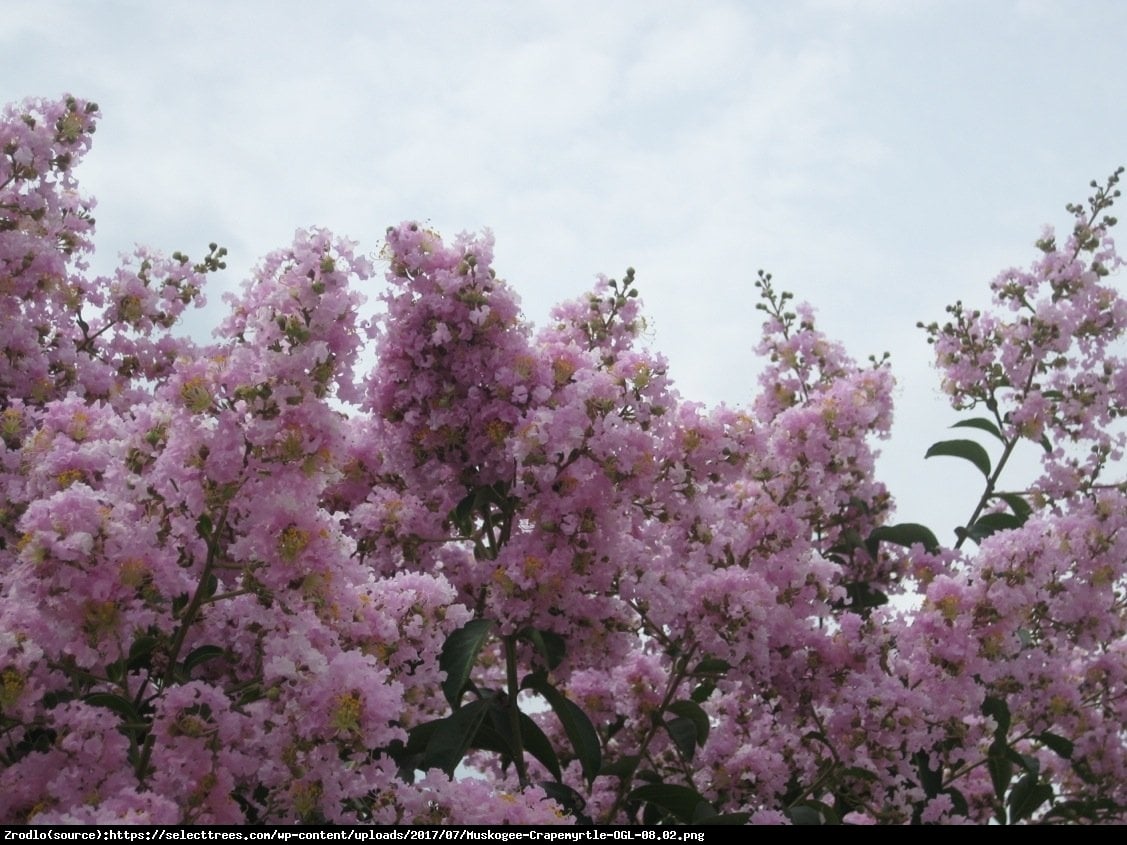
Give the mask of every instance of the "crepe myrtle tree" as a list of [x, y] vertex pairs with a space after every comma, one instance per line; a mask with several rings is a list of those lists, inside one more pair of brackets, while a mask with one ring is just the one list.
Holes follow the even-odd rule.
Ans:
[[[889, 433], [893, 379], [886, 357], [859, 364], [816, 328], [813, 314], [760, 272], [764, 374], [746, 406], [707, 408], [678, 396], [663, 358], [638, 345], [644, 324], [633, 269], [558, 307], [539, 331], [523, 320], [515, 293], [493, 270], [493, 237], [463, 235], [450, 242], [415, 222], [392, 227], [375, 261], [325, 230], [299, 231], [291, 245], [261, 260], [207, 346], [192, 341], [179, 326], [184, 309], [201, 305], [208, 275], [224, 268], [225, 251], [213, 243], [201, 257], [139, 250], [108, 278], [89, 275], [94, 218], [73, 176], [99, 118], [95, 104], [68, 97], [8, 106], [0, 122], [0, 814], [5, 823], [443, 823], [834, 823], [1122, 821], [1127, 800], [1127, 641], [1124, 636], [1127, 503], [1121, 465], [1127, 368], [1119, 358], [1127, 306], [1112, 282], [1121, 265], [1109, 233], [1120, 170], [1076, 206], [1066, 235], [1042, 234], [1032, 266], [997, 277], [990, 306], [952, 305], [945, 321], [925, 325], [961, 436], [932, 445], [926, 456], [959, 457], [983, 484], [949, 546], [923, 525], [894, 522], [892, 496], [874, 476], [874, 441]], [[1006, 481], [1009, 460], [1022, 447], [1041, 452], [1042, 474], [1020, 489]], [[360, 319], [361, 287], [371, 284], [386, 305], [371, 323]], [[374, 343], [376, 365], [358, 373], [359, 351]]]

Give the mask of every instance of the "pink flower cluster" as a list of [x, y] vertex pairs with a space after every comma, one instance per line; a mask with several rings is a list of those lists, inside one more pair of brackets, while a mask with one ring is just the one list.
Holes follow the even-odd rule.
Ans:
[[[415, 222], [387, 230], [385, 308], [369, 326], [358, 312], [374, 262], [325, 230], [302, 231], [257, 267], [207, 347], [176, 333], [184, 308], [200, 304], [207, 275], [224, 267], [217, 244], [200, 260], [141, 251], [110, 279], [86, 275], [94, 222], [72, 174], [93, 133], [97, 106], [71, 98], [9, 106], [0, 126], [0, 492], [0, 820], [11, 823], [571, 823], [577, 821], [919, 822], [1123, 819], [1127, 790], [1127, 504], [1120, 470], [1127, 369], [1118, 358], [1127, 309], [1111, 278], [1122, 265], [1109, 234], [1116, 176], [1081, 209], [1063, 247], [1046, 234], [1037, 263], [994, 282], [994, 311], [952, 306], [950, 323], [928, 327], [955, 408], [985, 408], [972, 423], [999, 455], [957, 546], [944, 549], [924, 527], [895, 525], [892, 496], [876, 478], [874, 441], [889, 433], [893, 379], [886, 362], [858, 365], [761, 273], [765, 372], [749, 405], [708, 409], [679, 397], [664, 359], [639, 345], [644, 322], [632, 270], [557, 308], [540, 331], [524, 322], [515, 293], [493, 270], [493, 237], [461, 235], [451, 243]], [[1029, 489], [1005, 489], [1001, 472], [1020, 442], [1041, 444], [1045, 472]], [[374, 340], [376, 365], [358, 373], [365, 340]]]

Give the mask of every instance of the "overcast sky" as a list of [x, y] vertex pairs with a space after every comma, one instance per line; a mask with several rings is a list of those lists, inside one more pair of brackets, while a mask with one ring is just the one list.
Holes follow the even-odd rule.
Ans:
[[[69, 93], [99, 102], [104, 116], [79, 180], [97, 199], [99, 273], [136, 242], [198, 255], [210, 240], [229, 247], [229, 268], [220, 285], [237, 286], [263, 254], [289, 243], [297, 227], [323, 225], [377, 252], [386, 226], [407, 219], [426, 221], [447, 236], [489, 226], [497, 237], [496, 268], [520, 293], [529, 319], [542, 324], [554, 302], [581, 294], [599, 271], [618, 277], [627, 265], [636, 267], [655, 347], [666, 354], [682, 394], [697, 401], [739, 403], [750, 398], [758, 365], [752, 352], [760, 323], [752, 281], [759, 267], [818, 308], [822, 327], [860, 359], [891, 350], [898, 380], [897, 425], [881, 466], [907, 520], [929, 522], [944, 540], [977, 495], [973, 468], [950, 459], [922, 460], [923, 452], [958, 418], [945, 408], [917, 320], [941, 319], [948, 301], [986, 302], [986, 282], [1005, 266], [1028, 263], [1042, 223], [1068, 224], [1063, 206], [1127, 160], [1127, 4], [1116, 0], [808, 0], [804, 2], [586, 2], [174, 2], [6, 0], [0, 6], [0, 101]], [[956, 504], [937, 517], [936, 490], [949, 491]]]

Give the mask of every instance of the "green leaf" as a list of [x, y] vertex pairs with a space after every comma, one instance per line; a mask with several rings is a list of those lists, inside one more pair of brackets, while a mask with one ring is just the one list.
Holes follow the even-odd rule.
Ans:
[[809, 801], [788, 808], [786, 812], [793, 825], [814, 826], [819, 826], [827, 824], [833, 824], [837, 814], [828, 815], [826, 811], [831, 809], [821, 802]]
[[1086, 822], [1116, 821], [1121, 819], [1120, 807], [1113, 799], [1103, 798], [1086, 800], [1072, 800], [1057, 802], [1054, 806], [1045, 816], [1044, 820], [1059, 817], [1073, 823]]
[[183, 662], [183, 670], [186, 677], [190, 675], [192, 669], [198, 665], [225, 654], [225, 650], [219, 646], [213, 645], [204, 645], [195, 649], [187, 655]]
[[966, 535], [977, 543], [997, 532], [1021, 528], [1022, 522], [1017, 516], [1007, 513], [990, 513], [981, 517], [966, 530]]
[[[492, 696], [491, 701], [489, 725], [482, 725], [474, 741], [474, 747], [499, 753], [508, 761], [512, 760], [516, 744], [512, 735], [509, 708], [505, 698], [501, 696]], [[562, 779], [562, 774], [556, 753], [550, 741], [537, 724], [526, 714], [522, 712], [518, 714], [523, 749], [541, 762], [558, 782]]]
[[439, 659], [439, 667], [447, 674], [442, 686], [444, 695], [453, 708], [457, 709], [472, 669], [481, 650], [489, 637], [493, 624], [492, 620], [476, 619], [469, 622], [448, 636]]
[[671, 784], [648, 784], [632, 790], [627, 797], [628, 801], [654, 805], [684, 823], [692, 823], [701, 804], [711, 807], [697, 791], [689, 787]]
[[915, 754], [913, 759], [917, 767], [920, 785], [924, 790], [925, 795], [929, 798], [933, 798], [939, 794], [942, 788], [942, 765], [934, 770], [929, 767], [929, 756], [926, 752], [920, 751]]
[[1015, 516], [1019, 521], [1019, 525], [1023, 525], [1032, 513], [1032, 508], [1021, 495], [1014, 493], [998, 493], [993, 496], [1003, 501], [1009, 506]]
[[710, 819], [717, 818], [718, 814], [716, 810], [711, 804], [706, 801], [702, 801], [696, 805], [690, 824], [700, 824]]
[[201, 538], [206, 541], [210, 541], [213, 528], [210, 518], [207, 514], [202, 514], [197, 521], [197, 532]]
[[664, 722], [664, 726], [670, 737], [682, 755], [687, 761], [691, 761], [697, 748], [697, 732], [692, 720], [684, 717], [677, 717]]
[[1036, 775], [1029, 773], [1024, 776], [1015, 784], [1007, 802], [1010, 808], [1010, 819], [1011, 823], [1030, 818], [1039, 807], [1053, 797], [1053, 788], [1047, 784], [1039, 783]]
[[988, 432], [1004, 444], [1006, 442], [1001, 432], [993, 422], [986, 418], [979, 417], [960, 421], [950, 427], [955, 428], [967, 427], [974, 428]]
[[119, 660], [106, 665], [106, 677], [115, 684], [119, 684], [124, 679], [126, 671], [126, 664], [124, 660]]
[[803, 741], [812, 741], [817, 742], [823, 745], [829, 750], [833, 750], [833, 746], [826, 737], [825, 732], [812, 730], [806, 733], [802, 736]]
[[950, 456], [959, 457], [972, 462], [988, 479], [991, 472], [991, 462], [988, 454], [984, 448], [974, 440], [955, 440], [943, 441], [933, 444], [926, 452], [925, 459], [935, 456]]
[[243, 686], [237, 695], [236, 702], [236, 707], [242, 707], [255, 701], [261, 700], [265, 696], [265, 692], [261, 683], [251, 683], [251, 684]]
[[521, 732], [524, 749], [541, 762], [557, 781], [562, 781], [562, 773], [559, 761], [555, 751], [549, 739], [535, 722], [527, 715], [521, 712], [520, 717]]
[[104, 707], [116, 713], [126, 724], [137, 725], [142, 722], [142, 718], [130, 700], [117, 694], [105, 692], [96, 692], [85, 696], [83, 701], [91, 706]]
[[473, 737], [470, 747], [474, 749], [492, 752], [502, 756], [503, 766], [507, 767], [512, 762], [513, 756], [512, 747], [507, 735], [503, 736], [496, 729], [496, 725], [491, 723], [493, 715], [491, 710], [488, 719], [480, 725]]
[[535, 691], [546, 699], [560, 721], [580, 763], [584, 777], [590, 785], [599, 774], [602, 762], [602, 751], [598, 735], [589, 718], [578, 706], [550, 684], [542, 674], [537, 673], [529, 676], [524, 680], [523, 687]]
[[1005, 794], [1013, 775], [1013, 764], [1005, 753], [999, 753], [992, 745], [987, 758], [987, 767], [990, 774], [996, 798], [1000, 801], [1004, 798]]
[[543, 789], [548, 798], [555, 800], [564, 810], [576, 819], [577, 824], [589, 825], [594, 823], [584, 812], [586, 805], [585, 799], [579, 792], [565, 784], [551, 781], [542, 781], [537, 784]]
[[[865, 542], [856, 528], [850, 527], [843, 532], [841, 536], [840, 542], [829, 548], [828, 552], [838, 555], [848, 555], [854, 550], [861, 547]], [[857, 500], [851, 499], [851, 507], [853, 502]]]
[[1064, 737], [1048, 731], [1044, 731], [1036, 737], [1042, 744], [1049, 748], [1064, 759], [1071, 759], [1074, 748], [1073, 742]]
[[566, 640], [558, 634], [548, 631], [540, 631], [527, 626], [518, 633], [518, 637], [531, 643], [544, 659], [549, 670], [557, 668], [566, 656]]
[[712, 674], [721, 674], [727, 671], [731, 668], [730, 664], [722, 659], [713, 657], [706, 657], [699, 662], [692, 672], [693, 675]]
[[845, 583], [846, 600], [835, 604], [835, 608], [847, 608], [852, 611], [866, 611], [872, 608], [884, 605], [889, 601], [887, 595], [867, 582], [861, 581]]
[[808, 799], [802, 803], [817, 812], [820, 818], [819, 824], [826, 825], [841, 825], [841, 820], [839, 814], [833, 807], [824, 802], [813, 799]]
[[952, 788], [948, 788], [941, 793], [950, 797], [952, 802], [952, 806], [956, 814], [963, 816], [969, 816], [969, 806], [965, 797], [958, 789]]
[[128, 660], [128, 665], [130, 669], [135, 670], [147, 667], [152, 653], [158, 642], [158, 638], [154, 636], [146, 634], [142, 634], [135, 639], [131, 645]]
[[403, 744], [392, 743], [388, 750], [389, 756], [406, 769], [410, 771], [421, 767], [422, 757], [430, 740], [442, 719], [437, 719], [419, 724], [409, 730], [407, 742]]
[[1004, 699], [993, 696], [987, 696], [984, 700], [981, 710], [982, 714], [993, 719], [996, 724], [994, 735], [996, 743], [1004, 744], [1011, 724], [1011, 715], [1007, 704]]
[[940, 545], [933, 532], [924, 525], [916, 523], [900, 523], [895, 525], [876, 527], [869, 535], [867, 542], [874, 542], [885, 541], [904, 547], [909, 547], [917, 543], [921, 544], [929, 553], [935, 553], [939, 551]]
[[186, 592], [173, 597], [171, 604], [171, 611], [174, 618], [178, 618], [189, 602], [189, 596]]
[[1012, 762], [1034, 776], [1038, 776], [1040, 772], [1040, 761], [1036, 756], [1021, 754], [1011, 747], [1007, 747], [1006, 753]]
[[605, 764], [600, 771], [599, 775], [615, 777], [622, 779], [632, 778], [640, 760], [640, 757], [636, 755], [628, 755], [612, 762]]
[[1099, 783], [1099, 779], [1091, 767], [1087, 760], [1082, 757], [1072, 761], [1072, 767], [1075, 774], [1085, 783], [1089, 785], [1094, 785]]
[[473, 743], [487, 715], [492, 702], [488, 699], [476, 699], [449, 716], [434, 723], [419, 767], [423, 769], [438, 768], [442, 770], [449, 776], [453, 777], [455, 770]]
[[699, 703], [706, 701], [716, 689], [716, 684], [711, 681], [704, 681], [693, 690], [690, 697], [693, 701]]
[[698, 745], [704, 745], [708, 738], [710, 729], [710, 724], [708, 716], [698, 703], [690, 700], [679, 700], [671, 704], [667, 709], [680, 717], [688, 719], [694, 726], [695, 739]]
[[6, 749], [6, 759], [11, 760], [18, 760], [31, 753], [38, 753], [45, 754], [55, 747], [58, 736], [56, 731], [49, 729], [32, 725], [27, 728], [18, 742]]
[[471, 517], [475, 509], [477, 502], [477, 493], [475, 489], [464, 496], [450, 513], [449, 518], [453, 525], [458, 528], [461, 533], [467, 535], [472, 533]]
[[1053, 450], [1052, 446], [1046, 435], [1042, 434], [1041, 438], [1038, 441], [1044, 450], [1047, 454], [1051, 454]]

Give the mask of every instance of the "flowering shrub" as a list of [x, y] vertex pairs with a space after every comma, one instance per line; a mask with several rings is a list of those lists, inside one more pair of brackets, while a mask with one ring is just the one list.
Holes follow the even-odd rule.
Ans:
[[[885, 359], [860, 365], [816, 329], [813, 314], [760, 274], [767, 369], [747, 407], [706, 409], [677, 395], [663, 359], [637, 344], [644, 324], [632, 270], [559, 307], [539, 332], [523, 321], [515, 293], [494, 271], [490, 235], [446, 241], [414, 222], [389, 229], [379, 263], [387, 267], [382, 316], [366, 325], [357, 312], [374, 263], [328, 232], [312, 229], [261, 262], [207, 347], [176, 331], [184, 308], [202, 305], [207, 275], [223, 267], [224, 250], [213, 244], [200, 260], [141, 251], [108, 279], [87, 276], [94, 219], [72, 176], [95, 131], [96, 105], [71, 98], [8, 107], [0, 127], [0, 690], [0, 820], [7, 822], [357, 822], [397, 823], [1122, 821], [1127, 805], [1127, 503], [1121, 469], [1127, 369], [1119, 358], [1127, 306], [1111, 282], [1121, 264], [1109, 234], [1117, 174], [1078, 207], [1068, 237], [1042, 236], [1036, 263], [996, 279], [992, 310], [953, 305], [947, 323], [925, 326], [954, 407], [973, 413], [956, 425], [977, 437], [938, 442], [927, 454], [962, 458], [984, 475], [983, 492], [949, 548], [925, 526], [892, 522], [892, 496], [874, 476], [874, 441], [889, 433], [893, 379]], [[1020, 441], [1041, 444], [1043, 473], [1025, 490], [1005, 486], [1003, 472]], [[356, 373], [363, 340], [374, 340], [378, 364]]]

